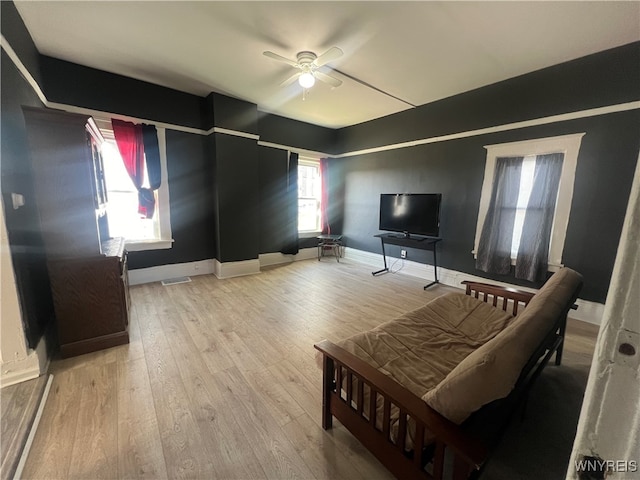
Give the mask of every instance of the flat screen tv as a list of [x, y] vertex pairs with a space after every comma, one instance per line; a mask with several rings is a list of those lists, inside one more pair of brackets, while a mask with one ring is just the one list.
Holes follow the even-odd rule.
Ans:
[[439, 233], [441, 194], [380, 194], [380, 213], [379, 230], [401, 232], [406, 236], [412, 234], [438, 237]]

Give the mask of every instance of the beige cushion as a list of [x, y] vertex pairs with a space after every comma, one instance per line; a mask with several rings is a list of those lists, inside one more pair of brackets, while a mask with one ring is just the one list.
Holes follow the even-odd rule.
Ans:
[[574, 293], [582, 282], [581, 274], [565, 267], [552, 276], [511, 324], [496, 336], [470, 354], [463, 360], [434, 388], [422, 396], [424, 401], [451, 421], [461, 423], [472, 413], [491, 401], [506, 397], [513, 388], [523, 368], [538, 346], [550, 332], [559, 316], [571, 300]]
[[449, 293], [437, 298], [426, 305], [368, 331], [354, 335], [337, 343], [337, 345], [358, 357], [393, 379], [420, 397], [433, 388], [470, 353], [498, 334], [514, 317], [479, 300], [461, 293]]

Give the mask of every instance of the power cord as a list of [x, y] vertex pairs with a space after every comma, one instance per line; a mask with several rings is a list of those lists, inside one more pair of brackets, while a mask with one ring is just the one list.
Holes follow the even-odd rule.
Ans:
[[[404, 259], [398, 258], [396, 258], [394, 262], [390, 265], [389, 269], [389, 273], [396, 273], [400, 271], [404, 268], [405, 264]], [[393, 270], [394, 267], [398, 261], [401, 261], [401, 263], [400, 267], [395, 270]]]

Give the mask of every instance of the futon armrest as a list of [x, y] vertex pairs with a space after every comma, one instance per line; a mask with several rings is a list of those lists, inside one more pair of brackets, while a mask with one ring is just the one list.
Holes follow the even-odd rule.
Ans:
[[357, 376], [362, 378], [366, 384], [371, 384], [379, 394], [390, 399], [392, 403], [404, 411], [418, 423], [423, 425], [435, 436], [436, 441], [444, 443], [468, 464], [478, 468], [484, 463], [488, 451], [484, 445], [464, 432], [460, 426], [448, 420], [417, 396], [390, 377], [384, 374], [366, 362], [328, 340], [324, 340], [313, 346], [325, 356], [332, 359], [336, 368], [340, 366], [349, 370]]

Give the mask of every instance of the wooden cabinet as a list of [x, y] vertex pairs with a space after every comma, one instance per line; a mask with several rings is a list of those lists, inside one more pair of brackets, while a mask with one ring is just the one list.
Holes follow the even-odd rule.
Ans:
[[128, 321], [129, 301], [126, 254], [123, 239], [109, 238], [105, 209], [107, 199], [99, 147], [102, 139], [90, 116], [67, 113], [53, 110], [24, 107], [24, 112], [41, 230], [44, 241], [54, 303], [61, 353], [63, 357], [77, 355], [129, 342]]

